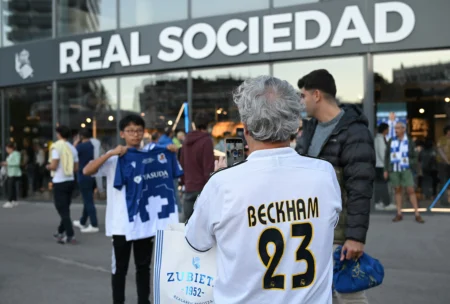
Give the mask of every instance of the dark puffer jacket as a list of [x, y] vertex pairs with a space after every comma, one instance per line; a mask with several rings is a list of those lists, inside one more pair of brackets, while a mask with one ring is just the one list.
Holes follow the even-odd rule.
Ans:
[[[365, 243], [369, 223], [370, 203], [373, 192], [373, 184], [375, 176], [375, 155], [373, 138], [368, 128], [368, 123], [367, 119], [359, 108], [353, 105], [342, 107], [345, 112], [328, 139], [324, 143], [318, 157], [329, 161], [335, 168], [341, 189], [343, 201], [343, 211], [340, 216], [340, 219], [335, 231], [335, 244], [342, 244], [348, 239], [354, 240]], [[310, 145], [318, 122], [315, 118], [303, 121], [303, 132], [296, 148], [297, 152], [301, 154], [307, 154]]]

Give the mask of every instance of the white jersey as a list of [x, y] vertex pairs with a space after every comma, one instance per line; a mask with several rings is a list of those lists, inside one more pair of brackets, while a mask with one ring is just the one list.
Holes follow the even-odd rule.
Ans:
[[292, 148], [280, 148], [253, 152], [244, 163], [216, 173], [205, 186], [195, 205], [195, 210], [186, 227], [186, 239], [193, 248], [199, 251], [205, 251], [217, 245], [217, 279], [214, 286], [214, 299], [216, 304], [258, 304], [271, 303], [296, 304], [300, 303], [323, 304], [332, 303], [332, 284], [333, 262], [332, 257], [334, 230], [341, 207], [341, 194], [335, 172], [331, 164], [322, 160], [299, 156]]

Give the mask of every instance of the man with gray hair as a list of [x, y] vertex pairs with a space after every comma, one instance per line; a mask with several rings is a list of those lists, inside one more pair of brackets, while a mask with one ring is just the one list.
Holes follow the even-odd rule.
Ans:
[[290, 136], [297, 132], [301, 115], [301, 107], [299, 95], [289, 83], [270, 76], [262, 76], [245, 81], [235, 92], [234, 99], [239, 111], [249, 149], [247, 160], [225, 169], [226, 163], [223, 157], [215, 163], [215, 171], [196, 201], [193, 214], [186, 226], [186, 239], [194, 250], [205, 251], [217, 246], [217, 279], [214, 283], [214, 300], [216, 304], [305, 303], [332, 304], [332, 282], [333, 264], [331, 258], [333, 247], [333, 232], [341, 207], [341, 193], [334, 169], [330, 163], [315, 158], [299, 156], [290, 146]]

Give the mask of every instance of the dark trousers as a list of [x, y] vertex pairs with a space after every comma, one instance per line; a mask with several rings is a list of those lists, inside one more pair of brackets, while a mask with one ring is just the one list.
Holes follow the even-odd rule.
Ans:
[[374, 199], [375, 203], [377, 203], [382, 202], [387, 207], [390, 203], [389, 191], [387, 182], [384, 178], [384, 168], [375, 168], [376, 172], [375, 180], [374, 185]]
[[8, 200], [9, 202], [16, 201], [17, 201], [17, 184], [20, 179], [20, 177], [8, 177], [7, 182], [7, 190]]
[[94, 202], [94, 182], [95, 182], [94, 178], [87, 178], [79, 181], [79, 186], [83, 200], [84, 205], [82, 215], [80, 219], [80, 224], [84, 226], [89, 218], [92, 226], [98, 227], [96, 208]]
[[58, 233], [61, 234], [65, 232], [67, 237], [69, 238], [73, 237], [74, 233], [73, 229], [72, 222], [70, 215], [70, 206], [72, 198], [72, 194], [74, 187], [74, 181], [67, 181], [69, 182], [54, 183], [53, 187], [54, 201], [56, 209], [61, 219], [60, 224], [58, 228]]
[[150, 304], [150, 265], [153, 252], [153, 242], [152, 238], [148, 238], [134, 241], [126, 241], [125, 236], [120, 236], [114, 235], [113, 238], [112, 274], [112, 284], [113, 304], [125, 304], [125, 289], [126, 277], [129, 264], [132, 247], [133, 247], [134, 258], [136, 270], [136, 281], [138, 300], [138, 304]]
[[185, 217], [185, 221], [188, 221], [192, 214], [194, 210], [194, 205], [198, 196], [201, 192], [197, 191], [193, 192], [185, 192], [184, 196], [184, 200], [183, 207]]

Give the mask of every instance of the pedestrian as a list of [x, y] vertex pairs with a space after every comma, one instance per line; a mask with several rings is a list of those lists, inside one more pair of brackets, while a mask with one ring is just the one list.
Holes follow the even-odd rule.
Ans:
[[299, 303], [331, 303], [333, 266], [331, 258], [333, 251], [333, 232], [341, 207], [341, 195], [335, 172], [329, 162], [299, 155], [290, 146], [290, 136], [297, 132], [301, 111], [299, 94], [289, 83], [270, 76], [261, 76], [244, 81], [233, 96], [238, 108], [250, 154], [246, 160], [229, 168], [217, 170], [226, 166], [226, 161], [222, 156], [215, 169], [216, 173], [211, 176], [197, 200], [194, 212], [186, 227], [186, 240], [195, 250], [206, 251], [215, 246], [217, 250], [217, 280], [214, 284], [214, 303], [220, 304]]
[[[313, 71], [298, 81], [298, 86], [301, 90], [301, 96], [310, 120], [303, 120], [303, 132], [297, 146], [297, 151], [301, 154], [322, 158], [328, 161], [334, 166], [339, 182], [343, 196], [342, 203], [342, 212], [335, 231], [334, 242], [335, 248], [342, 244], [342, 257], [348, 260], [359, 258], [363, 253], [367, 234], [375, 174], [375, 155], [373, 138], [369, 131], [367, 119], [357, 105], [339, 106], [336, 96], [337, 89], [334, 78], [327, 70], [322, 69]], [[334, 295], [340, 303], [369, 303], [364, 292], [341, 294]]]
[[185, 189], [183, 207], [185, 220], [188, 220], [192, 214], [195, 201], [205, 185], [214, 169], [214, 155], [213, 142], [211, 137], [207, 130], [207, 128], [209, 121], [207, 113], [200, 111], [195, 114], [194, 121], [196, 127], [196, 131], [192, 131], [187, 134], [185, 142], [181, 151], [180, 162], [181, 165], [184, 170], [184, 176], [182, 179]]
[[75, 148], [68, 140], [71, 136], [71, 130], [65, 126], [60, 126], [56, 128], [57, 141], [50, 147], [49, 163], [46, 169], [52, 171], [52, 177], [54, 200], [55, 206], [60, 218], [60, 224], [55, 235], [54, 236], [59, 244], [76, 244], [70, 213], [70, 207], [72, 199], [72, 194], [74, 190], [75, 184], [74, 172], [78, 172], [78, 154]]
[[381, 211], [392, 211], [397, 209], [395, 204], [390, 204], [390, 197], [388, 183], [384, 177], [385, 151], [386, 151], [387, 143], [386, 137], [389, 132], [389, 125], [385, 123], [381, 123], [377, 129], [377, 134], [374, 140], [374, 144], [376, 155], [376, 175], [374, 185], [374, 193], [375, 209]]
[[12, 208], [18, 206], [17, 197], [17, 185], [22, 175], [21, 166], [20, 168], [21, 162], [21, 155], [16, 149], [14, 143], [8, 143], [6, 146], [6, 151], [8, 155], [5, 162], [0, 163], [2, 166], [6, 167], [7, 171], [7, 190], [8, 200], [3, 206], [3, 208]]
[[423, 177], [422, 178], [422, 183], [421, 185], [422, 193], [425, 199], [431, 199], [434, 194], [434, 178], [438, 169], [437, 158], [436, 160], [437, 154], [434, 145], [433, 139], [428, 137], [425, 140], [422, 148], [419, 153], [418, 159], [421, 169]]
[[395, 197], [397, 208], [397, 214], [393, 220], [395, 222], [400, 222], [403, 218], [402, 214], [403, 190], [405, 188], [409, 197], [410, 202], [414, 209], [416, 222], [420, 223], [424, 223], [418, 209], [418, 202], [416, 194], [413, 174], [412, 170], [417, 164], [417, 154], [414, 143], [410, 137], [406, 133], [406, 125], [402, 122], [398, 122], [395, 126], [395, 136], [389, 140], [386, 151], [385, 162], [385, 180], [389, 179], [390, 182], [395, 191]]
[[[120, 191], [114, 187], [114, 184], [119, 157], [124, 155], [129, 148], [140, 149], [142, 140], [144, 135], [145, 123], [141, 116], [137, 115], [127, 115], [119, 122], [120, 134], [121, 138], [124, 139], [126, 146], [120, 145], [91, 162], [86, 165], [83, 171], [84, 175], [92, 176], [93, 175], [106, 177], [107, 183], [107, 202], [105, 224], [106, 235], [112, 238], [113, 251], [112, 256], [112, 295], [114, 304], [121, 304], [125, 303], [125, 292], [126, 278], [131, 254], [131, 250], [133, 250], [136, 273], [136, 280], [138, 300], [138, 304], [148, 304], [150, 295], [150, 265], [153, 249], [153, 235], [143, 238], [130, 236], [127, 240], [129, 218], [127, 208], [126, 187], [122, 187]], [[152, 144], [142, 150], [150, 149], [156, 144]], [[167, 150], [174, 147], [168, 146]]]
[[[87, 176], [83, 174], [83, 169], [88, 163], [94, 159], [94, 146], [91, 140], [91, 132], [87, 129], [80, 130], [78, 139], [74, 144], [77, 150], [79, 159], [78, 182], [83, 201], [83, 209], [81, 219], [73, 222], [74, 227], [80, 228], [81, 233], [95, 233], [99, 232], [96, 208], [94, 202], [94, 193], [95, 179], [91, 176]], [[90, 224], [86, 226], [88, 218], [90, 220]]]

